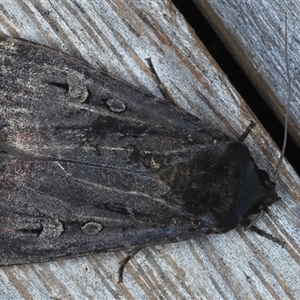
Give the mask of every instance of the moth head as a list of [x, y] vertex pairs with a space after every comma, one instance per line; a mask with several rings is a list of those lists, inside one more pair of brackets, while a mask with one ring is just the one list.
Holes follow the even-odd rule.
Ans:
[[163, 174], [162, 178], [182, 200], [183, 206], [180, 210], [185, 214], [190, 215], [208, 230], [203, 233], [218, 232], [227, 232], [237, 226], [251, 215], [267, 209], [267, 207], [279, 199], [275, 190], [275, 185], [270, 179], [267, 173], [259, 169], [256, 165], [247, 147], [243, 143], [236, 141], [230, 141], [215, 145], [211, 145], [200, 148], [195, 152], [193, 157], [188, 157], [179, 165], [174, 166], [170, 168]]
[[265, 170], [258, 169], [258, 173], [263, 183], [267, 188], [268, 192], [267, 196], [256, 206], [248, 213], [251, 214], [256, 214], [263, 210], [266, 211], [268, 207], [278, 200], [280, 200], [280, 198], [277, 194], [275, 187], [276, 186], [275, 182], [271, 181], [271, 180], [267, 172], [263, 171]]

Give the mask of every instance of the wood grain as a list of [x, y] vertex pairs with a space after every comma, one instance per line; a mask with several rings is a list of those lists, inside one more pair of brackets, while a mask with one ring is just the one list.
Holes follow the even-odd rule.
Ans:
[[[249, 78], [279, 119], [283, 122], [285, 113], [288, 94], [286, 65], [285, 38], [288, 40], [288, 62], [290, 70], [290, 75], [292, 83], [292, 100], [290, 108], [289, 124], [288, 128], [297, 145], [300, 146], [300, 103], [299, 99], [300, 89], [299, 79], [300, 49], [300, 40], [299, 36], [300, 26], [300, 1], [260, 1], [259, 4], [254, 1], [245, 0], [237, 2], [233, 0], [220, 2], [212, 0], [194, 0], [195, 3], [201, 10], [215, 29], [226, 46], [232, 54]], [[287, 16], [287, 37], [285, 34], [285, 13]]]
[[[260, 220], [257, 226], [285, 242], [285, 247], [252, 232], [245, 232], [238, 228], [227, 234], [206, 236], [201, 236], [197, 239], [179, 243], [153, 246], [143, 250], [129, 263], [124, 275], [124, 284], [117, 284], [118, 262], [126, 255], [125, 251], [113, 253], [103, 253], [76, 258], [44, 263], [6, 267], [0, 268], [0, 299], [200, 299], [296, 299], [300, 297], [300, 262], [299, 207], [300, 181], [289, 165], [285, 163], [280, 174], [278, 192], [283, 200], [271, 206], [269, 215]], [[150, 56], [160, 78], [178, 105], [205, 121], [212, 122], [228, 134], [239, 136], [252, 120], [257, 124], [245, 142], [260, 167], [273, 174], [279, 155], [278, 149], [260, 126], [258, 121], [221, 71], [197, 37], [170, 1], [146, 1], [113, 0], [103, 1], [55, 0], [27, 1], [5, 0], [0, 3], [0, 34], [21, 38], [43, 44], [72, 55], [107, 70], [110, 74], [157, 96], [162, 97], [145, 60]], [[284, 84], [278, 88], [283, 97], [287, 91]], [[240, 22], [247, 24], [248, 19], [241, 17]], [[274, 66], [270, 62], [270, 73]]]

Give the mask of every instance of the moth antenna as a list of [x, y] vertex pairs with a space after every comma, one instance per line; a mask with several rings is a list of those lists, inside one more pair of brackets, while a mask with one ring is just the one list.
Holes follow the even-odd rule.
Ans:
[[[290, 107], [291, 99], [291, 81], [289, 69], [288, 56], [288, 27], [287, 14], [286, 11], [284, 15], [285, 17], [285, 36], [284, 40], [285, 48], [285, 61], [287, 77], [288, 89], [288, 95], [286, 108], [284, 124], [284, 139], [282, 148], [279, 160], [276, 169], [273, 179], [275, 182], [277, 178], [279, 173], [279, 172], [284, 156], [286, 148], [287, 141], [287, 137], [288, 121]], [[262, 209], [258, 214], [243, 230], [247, 230], [255, 224], [265, 213], [266, 212]]]
[[286, 148], [287, 140], [287, 138], [288, 120], [290, 108], [291, 98], [292, 94], [291, 87], [291, 81], [289, 69], [288, 56], [288, 37], [287, 39], [288, 33], [288, 27], [287, 14], [285, 11], [285, 60], [287, 77], [288, 89], [288, 96], [286, 108], [284, 124], [284, 139], [282, 148], [280, 156], [274, 176], [274, 180], [275, 182], [278, 176], [280, 167], [281, 167], [285, 152]]

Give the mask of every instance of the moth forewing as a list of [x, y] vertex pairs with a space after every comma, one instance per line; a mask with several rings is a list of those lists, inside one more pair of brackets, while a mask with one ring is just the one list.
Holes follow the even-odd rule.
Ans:
[[0, 42], [0, 58], [2, 63], [0, 81], [0, 121], [1, 127], [0, 154], [0, 207], [1, 211], [0, 250], [0, 264], [15, 264], [41, 261], [102, 251], [170, 242], [192, 238], [200, 234], [225, 232], [235, 227], [251, 214], [256, 213], [278, 200], [274, 185], [265, 172], [257, 167], [246, 146], [239, 141], [229, 137], [181, 110], [171, 103], [155, 101], [153, 97], [119, 81], [85, 63], [46, 47], [21, 40], [6, 38]]

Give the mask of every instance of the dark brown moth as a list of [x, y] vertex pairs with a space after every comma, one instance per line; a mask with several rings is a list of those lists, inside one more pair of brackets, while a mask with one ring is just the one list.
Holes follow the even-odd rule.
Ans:
[[237, 140], [228, 137], [181, 110], [174, 105], [145, 94], [78, 60], [46, 47], [17, 39], [3, 38], [0, 44], [0, 220], [0, 264], [5, 265], [43, 261], [89, 253], [184, 240], [203, 234], [228, 232], [253, 214], [265, 209], [279, 199], [276, 193], [274, 184], [265, 172], [257, 167], [245, 145]]

